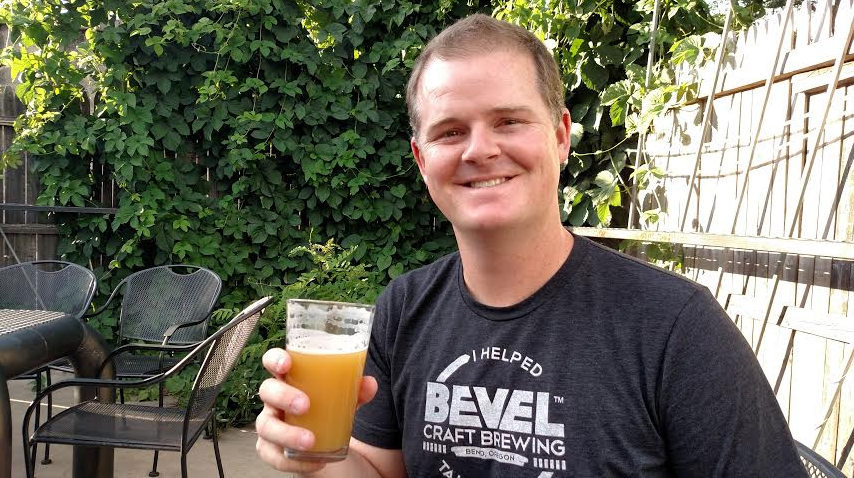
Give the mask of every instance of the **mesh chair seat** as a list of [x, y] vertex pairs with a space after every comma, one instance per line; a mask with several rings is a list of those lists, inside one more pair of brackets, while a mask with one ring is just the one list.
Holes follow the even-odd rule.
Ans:
[[[63, 411], [39, 427], [33, 437], [33, 441], [47, 443], [65, 443], [89, 446], [119, 446], [124, 448], [155, 449], [180, 452], [183, 426], [186, 411], [180, 408], [137, 405], [106, 404], [95, 401], [89, 401]], [[190, 420], [188, 437], [197, 437], [207, 420], [207, 416]]]

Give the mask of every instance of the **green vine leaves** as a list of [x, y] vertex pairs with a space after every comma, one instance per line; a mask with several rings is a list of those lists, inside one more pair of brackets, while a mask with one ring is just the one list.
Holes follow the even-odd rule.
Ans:
[[71, 240], [63, 244], [63, 252], [86, 260], [95, 236], [104, 236], [90, 252], [111, 257], [108, 268], [119, 271], [160, 262], [195, 262], [221, 271], [232, 284], [231, 291], [253, 289], [279, 285], [303, 270], [306, 264], [281, 252], [304, 243], [308, 229], [356, 247], [356, 258], [375, 265], [388, 279], [451, 249], [448, 224], [438, 219], [409, 156], [408, 129], [401, 95], [408, 71], [422, 44], [445, 22], [478, 9], [476, 2], [445, 2], [429, 7], [401, 1], [175, 0], [129, 4], [115, 1], [79, 1], [64, 7], [13, 0], [5, 20], [23, 46], [4, 55], [21, 81], [18, 93], [28, 108], [17, 124], [18, 136], [5, 161], [28, 153], [42, 180], [42, 204], [93, 205], [109, 187], [119, 211], [113, 218], [84, 219], [68, 226]]
[[565, 2], [556, 0], [534, 2], [518, 1], [500, 2], [494, 15], [517, 23], [536, 32], [551, 47], [563, 71], [568, 94], [567, 100], [572, 118], [573, 148], [562, 193], [562, 203], [566, 221], [573, 226], [625, 225], [627, 221], [622, 196], [626, 194], [626, 183], [632, 172], [626, 157], [640, 134], [648, 130], [653, 119], [675, 106], [690, 99], [696, 92], [696, 85], [674, 85], [672, 67], [684, 61], [698, 66], [709, 55], [708, 49], [703, 47], [700, 35], [718, 28], [712, 20], [705, 3], [695, 0], [679, 0], [662, 3], [659, 28], [655, 31], [657, 48], [665, 51], [659, 58], [650, 87], [645, 86], [645, 72], [654, 2], [591, 1]]

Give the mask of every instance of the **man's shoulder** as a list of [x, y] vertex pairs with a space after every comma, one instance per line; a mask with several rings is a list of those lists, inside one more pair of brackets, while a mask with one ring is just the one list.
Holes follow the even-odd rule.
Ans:
[[642, 291], [648, 294], [684, 295], [689, 297], [699, 291], [707, 291], [707, 288], [685, 276], [665, 269], [624, 253], [599, 244], [587, 238], [576, 236], [576, 240], [583, 246], [583, 252], [590, 265], [590, 273], [613, 286], [611, 290], [622, 290], [635, 293]]

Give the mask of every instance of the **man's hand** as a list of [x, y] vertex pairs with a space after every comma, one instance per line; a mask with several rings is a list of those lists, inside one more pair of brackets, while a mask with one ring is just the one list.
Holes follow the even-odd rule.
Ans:
[[[286, 424], [284, 420], [287, 414], [300, 415], [306, 413], [310, 406], [309, 398], [305, 393], [285, 383], [284, 378], [291, 367], [292, 362], [290, 356], [283, 349], [276, 348], [266, 351], [261, 362], [273, 377], [264, 381], [259, 390], [259, 395], [265, 407], [256, 420], [256, 430], [258, 434], [256, 450], [262, 460], [277, 470], [289, 472], [304, 473], [314, 472], [323, 468], [326, 464], [288, 459], [285, 455], [284, 448], [307, 450], [313, 446], [315, 438], [311, 431]], [[358, 406], [366, 403], [373, 398], [377, 390], [377, 381], [372, 377], [363, 377], [359, 395]]]

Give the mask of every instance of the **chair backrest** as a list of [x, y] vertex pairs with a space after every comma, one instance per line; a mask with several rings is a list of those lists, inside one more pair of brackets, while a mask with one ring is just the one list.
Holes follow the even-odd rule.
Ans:
[[[256, 327], [264, 309], [273, 299], [268, 296], [255, 302], [243, 310], [239, 314], [206, 340], [202, 346], [210, 347], [203, 360], [195, 381], [188, 403], [185, 420], [185, 427], [192, 422], [202, 423], [214, 407], [218, 395], [240, 356], [243, 349]], [[190, 439], [186, 435], [187, 428], [185, 428], [185, 440]]]
[[[128, 339], [152, 342], [162, 342], [164, 333], [170, 326], [181, 323], [196, 322], [207, 318], [213, 309], [218, 299], [222, 283], [218, 275], [205, 268], [188, 265], [170, 265], [154, 267], [133, 273], [123, 280], [117, 288], [125, 287], [123, 294], [119, 330], [120, 339]], [[170, 344], [187, 344], [201, 341], [207, 334], [208, 321], [204, 320], [200, 324], [180, 329], [171, 337]]]
[[832, 464], [808, 447], [800, 442], [796, 442], [797, 449], [802, 462], [808, 473], [808, 476], [812, 478], [847, 478], [844, 474]]
[[46, 310], [67, 313], [79, 318], [84, 314], [96, 289], [97, 282], [93, 272], [83, 266], [63, 261], [45, 260], [27, 262], [0, 268], [0, 308], [13, 309]]

